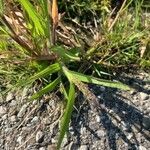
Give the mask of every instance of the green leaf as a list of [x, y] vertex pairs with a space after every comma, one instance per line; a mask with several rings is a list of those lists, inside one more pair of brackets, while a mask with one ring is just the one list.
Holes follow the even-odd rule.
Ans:
[[30, 80], [35, 80], [39, 78], [41, 78], [53, 73], [59, 71], [60, 69], [60, 64], [58, 63], [54, 63], [56, 64], [53, 64], [49, 66], [40, 72], [36, 74], [32, 77], [31, 76]]
[[67, 98], [68, 100], [68, 95], [66, 90], [62, 82], [60, 85], [60, 92], [63, 93], [63, 94], [66, 100]]
[[19, 82], [17, 86], [23, 86], [33, 82], [37, 79], [45, 77], [48, 75], [49, 75], [58, 71], [61, 69], [60, 66], [60, 64], [58, 63], [54, 63], [56, 64], [53, 64], [49, 66], [40, 72], [31, 77], [27, 80], [25, 81], [21, 81], [20, 84]]
[[74, 77], [79, 80], [83, 82], [96, 84], [108, 87], [117, 88], [125, 90], [130, 90], [130, 87], [127, 85], [120, 83], [122, 82], [117, 82], [101, 79], [100, 79], [90, 76], [86, 75], [76, 72], [65, 69], [65, 71], [68, 75], [66, 76]]
[[5, 27], [0, 26], [0, 31], [7, 35], [9, 35], [8, 31], [5, 29], [3, 28]]
[[63, 140], [65, 134], [68, 129], [69, 125], [69, 124], [71, 117], [72, 112], [75, 99], [75, 88], [73, 83], [71, 82], [70, 81], [70, 86], [68, 98], [67, 105], [65, 110], [64, 115], [61, 121], [60, 128], [60, 134], [58, 139], [57, 148], [58, 149], [60, 149], [61, 144]]
[[61, 66], [64, 73], [70, 82], [74, 81], [73, 80], [73, 76], [72, 75], [66, 66], [62, 64], [62, 66]]
[[75, 54], [70, 51], [65, 49], [61, 46], [55, 46], [52, 48], [52, 52], [53, 51], [58, 54], [61, 58], [67, 61], [71, 61], [72, 60], [76, 61], [80, 61], [80, 57], [79, 57]]
[[30, 0], [18, 0], [28, 14], [30, 18], [33, 22], [38, 33], [42, 33], [40, 34], [44, 35], [44, 30], [43, 25], [41, 21], [42, 21], [42, 18], [41, 17], [33, 6], [29, 1]]
[[60, 81], [60, 77], [58, 77], [58, 78], [53, 81], [53, 82], [49, 84], [41, 90], [33, 95], [32, 94], [31, 100], [37, 99], [38, 98], [44, 95], [44, 94], [52, 91]]

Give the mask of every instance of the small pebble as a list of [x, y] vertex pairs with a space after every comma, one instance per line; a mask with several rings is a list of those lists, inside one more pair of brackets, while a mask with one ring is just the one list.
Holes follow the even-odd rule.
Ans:
[[132, 134], [128, 134], [128, 136], [127, 137], [129, 141], [133, 136]]
[[39, 119], [36, 115], [31, 121], [31, 123], [37, 123]]
[[57, 140], [53, 138], [52, 137], [51, 141], [53, 144], [58, 142], [57, 141]]
[[101, 120], [100, 116], [98, 115], [96, 115], [96, 122], [100, 122]]
[[6, 128], [5, 131], [5, 133], [10, 133], [8, 132], [12, 131], [12, 128]]
[[101, 99], [101, 95], [98, 95], [97, 98], [100, 99]]
[[130, 92], [131, 95], [135, 95], [136, 94], [136, 90], [135, 89], [131, 89]]
[[149, 98], [148, 94], [141, 92], [140, 93], [141, 100], [147, 100]]
[[36, 142], [41, 143], [43, 142], [44, 138], [44, 134], [41, 130], [37, 132], [36, 137]]
[[6, 98], [7, 103], [8, 102], [14, 99], [14, 95], [12, 93], [8, 93], [7, 97]]
[[53, 145], [48, 145], [47, 150], [56, 150], [57, 149], [55, 144], [51, 144]]
[[34, 105], [36, 105], [38, 101], [36, 100], [35, 100], [31, 103]]
[[16, 106], [17, 103], [16, 100], [12, 100], [9, 105], [12, 106]]
[[7, 108], [4, 106], [0, 106], [0, 117], [7, 113]]
[[19, 143], [19, 146], [22, 142], [22, 138], [23, 140], [22, 136], [19, 136], [16, 141]]
[[96, 132], [98, 137], [104, 137], [105, 135], [105, 131], [103, 130], [99, 130]]
[[126, 122], [122, 121], [121, 120], [122, 126], [123, 131], [130, 131], [131, 128], [129, 123], [124, 123]]
[[88, 150], [88, 146], [86, 145], [81, 145], [79, 149], [80, 150]]
[[18, 117], [20, 118], [24, 116], [25, 112], [26, 112], [27, 104], [24, 104], [21, 108], [17, 116]]
[[143, 146], [141, 144], [139, 147], [139, 150], [146, 150], [148, 149]]
[[8, 116], [7, 114], [6, 114], [2, 116], [2, 120], [6, 120]]
[[15, 122], [17, 119], [15, 115], [14, 115], [10, 117], [10, 121], [13, 122]]
[[86, 128], [84, 127], [82, 127], [80, 131], [81, 135], [86, 134]]
[[46, 148], [44, 147], [40, 147], [39, 150], [46, 150]]

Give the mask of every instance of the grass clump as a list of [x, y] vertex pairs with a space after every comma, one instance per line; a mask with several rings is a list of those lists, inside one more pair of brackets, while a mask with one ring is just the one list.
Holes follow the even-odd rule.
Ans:
[[[85, 83], [91, 83], [120, 89], [129, 90], [129, 87], [119, 82], [114, 82], [97, 78], [92, 75], [96, 72], [97, 76], [100, 76], [101, 66], [109, 68], [115, 68], [122, 67], [133, 64], [138, 64], [145, 67], [149, 65], [148, 54], [149, 37], [147, 38], [149, 26], [143, 24], [140, 17], [142, 9], [143, 1], [139, 2], [135, 2], [134, 11], [130, 5], [133, 4], [133, 0], [125, 1], [117, 6], [116, 8], [112, 6], [111, 1], [96, 1], [90, 0], [86, 3], [79, 0], [73, 1], [68, 1], [65, 3], [59, 1], [58, 6], [56, 0], [51, 1], [39, 0], [35, 1], [19, 0], [3, 1], [1, 0], [0, 25], [0, 38], [2, 39], [0, 43], [0, 56], [1, 60], [0, 73], [3, 77], [5, 75], [6, 84], [13, 84], [13, 87], [24, 86], [32, 83], [41, 78], [48, 79], [49, 83], [39, 91], [32, 96], [31, 100], [37, 99], [47, 93], [55, 90], [56, 89], [61, 89], [64, 98], [67, 102], [61, 124], [57, 147], [59, 149], [64, 136], [68, 128], [75, 99], [76, 90], [80, 91], [87, 97], [93, 97]], [[146, 49], [140, 52], [141, 45]], [[59, 17], [58, 9], [61, 14]], [[25, 82], [21, 79], [26, 79]]]

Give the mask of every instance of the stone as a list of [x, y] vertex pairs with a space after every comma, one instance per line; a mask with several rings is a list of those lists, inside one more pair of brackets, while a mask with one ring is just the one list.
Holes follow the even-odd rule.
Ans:
[[79, 149], [80, 150], [88, 150], [88, 146], [86, 145], [81, 145]]
[[26, 112], [27, 104], [24, 104], [21, 108], [17, 116], [18, 117], [20, 118], [24, 116], [25, 112]]
[[37, 123], [39, 119], [36, 115], [31, 121], [31, 123]]
[[101, 99], [101, 95], [98, 95], [97, 98], [100, 99]]
[[105, 131], [103, 130], [99, 130], [96, 132], [98, 137], [104, 137], [105, 135]]
[[144, 116], [142, 120], [142, 124], [145, 129], [150, 130], [150, 117], [146, 116]]
[[148, 94], [141, 92], [140, 93], [141, 100], [147, 100], [149, 98]]
[[44, 138], [44, 134], [40, 129], [36, 134], [36, 142], [41, 143], [43, 142]]
[[0, 117], [7, 113], [7, 108], [4, 106], [0, 106]]
[[16, 106], [17, 104], [16, 100], [12, 100], [9, 105], [12, 106]]
[[27, 127], [22, 127], [22, 131], [26, 132], [30, 132], [31, 130], [31, 128]]
[[32, 103], [33, 105], [37, 105], [38, 101], [36, 100], [35, 99]]
[[132, 139], [133, 135], [134, 134], [128, 134], [127, 139], [130, 140]]
[[86, 127], [81, 127], [80, 133], [82, 134], [80, 135], [86, 134]]
[[16, 122], [17, 119], [15, 115], [14, 115], [10, 117], [10, 121], [12, 122]]
[[136, 94], [136, 90], [135, 89], [131, 89], [130, 92], [131, 95], [135, 95]]
[[51, 141], [53, 144], [58, 142], [57, 141], [55, 138], [54, 138], [52, 138]]
[[138, 148], [140, 149], [138, 150], [146, 150], [148, 149], [143, 146], [141, 144]]
[[6, 120], [8, 116], [7, 114], [6, 114], [2, 116], [2, 120]]
[[22, 139], [22, 136], [19, 136], [16, 141], [17, 141], [19, 145], [21, 145], [23, 137]]
[[96, 122], [100, 122], [101, 120], [100, 116], [98, 115], [96, 115]]
[[122, 121], [121, 122], [122, 126], [122, 130], [125, 131], [129, 132], [131, 129], [131, 127], [129, 123]]
[[47, 150], [56, 150], [57, 149], [55, 144], [51, 144], [53, 145], [48, 145]]
[[32, 124], [31, 123], [27, 123], [26, 126], [27, 127], [32, 127]]
[[40, 147], [39, 150], [46, 150], [46, 148], [44, 147]]
[[9, 92], [6, 98], [7, 103], [8, 102], [14, 99], [14, 97], [13, 93]]
[[12, 130], [12, 128], [6, 128], [5, 131], [5, 133], [10, 133]]

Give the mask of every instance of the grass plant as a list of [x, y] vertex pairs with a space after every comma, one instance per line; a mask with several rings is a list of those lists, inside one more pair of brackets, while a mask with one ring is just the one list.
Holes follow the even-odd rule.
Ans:
[[[119, 82], [115, 82], [98, 78], [101, 74], [101, 66], [112, 68], [123, 67], [129, 65], [136, 64], [147, 66], [149, 65], [149, 59], [145, 53], [149, 54], [147, 48], [149, 44], [149, 38], [147, 38], [149, 26], [146, 26], [141, 23], [141, 16], [143, 1], [134, 2], [133, 0], [125, 0], [123, 4], [119, 6], [119, 11], [115, 12], [115, 8], [111, 8], [111, 1], [98, 1], [88, 0], [87, 3], [79, 0], [63, 2], [58, 1], [58, 8], [57, 5], [57, 1], [41, 0], [32, 1], [26, 0], [0, 0], [0, 40], [0, 75], [6, 75], [7, 84], [12, 84], [12, 87], [25, 86], [33, 83], [42, 78], [49, 78], [49, 83], [39, 91], [32, 96], [30, 100], [38, 99], [48, 92], [51, 92], [63, 86], [62, 91], [64, 98], [67, 102], [62, 119], [60, 123], [60, 133], [58, 138], [57, 149], [60, 149], [63, 138], [68, 129], [69, 124], [76, 96], [75, 95], [77, 90], [88, 96], [89, 91], [85, 83], [89, 83], [101, 85], [114, 88], [118, 88], [126, 90], [131, 89], [127, 86]], [[65, 15], [59, 18], [58, 9], [61, 14], [65, 13]], [[71, 24], [70, 29], [66, 21], [67, 19]], [[141, 52], [140, 50], [141, 46], [146, 48]], [[87, 24], [88, 19], [91, 26], [89, 28]], [[131, 6], [131, 4], [134, 5], [135, 12]], [[94, 72], [97, 77], [93, 76]], [[67, 45], [65, 41], [69, 41]], [[23, 82], [25, 78], [27, 82]], [[59, 24], [64, 23], [63, 26]], [[76, 32], [77, 29], [80, 33]]]

